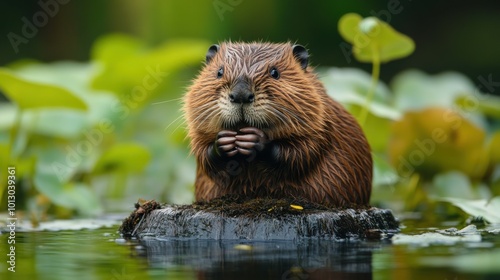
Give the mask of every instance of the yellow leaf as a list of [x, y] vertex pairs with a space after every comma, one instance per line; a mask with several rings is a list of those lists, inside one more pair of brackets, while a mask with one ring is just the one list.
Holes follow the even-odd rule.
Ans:
[[299, 210], [303, 210], [303, 207], [299, 205], [290, 204], [290, 206], [292, 209]]
[[428, 108], [420, 111], [411, 111], [406, 113], [401, 120], [394, 123], [389, 148], [390, 161], [401, 176], [407, 177], [416, 171], [426, 177], [431, 177], [435, 174], [453, 170], [461, 171], [473, 178], [482, 178], [489, 163], [488, 151], [485, 146], [485, 131], [452, 110], [443, 108]]

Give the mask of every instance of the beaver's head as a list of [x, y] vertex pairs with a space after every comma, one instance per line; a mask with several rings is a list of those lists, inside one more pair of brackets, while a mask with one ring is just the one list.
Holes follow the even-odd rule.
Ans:
[[222, 129], [237, 130], [243, 127], [255, 127], [263, 130], [272, 138], [277, 138], [308, 135], [314, 130], [314, 126], [321, 122], [323, 110], [322, 98], [318, 91], [318, 82], [315, 76], [308, 67], [308, 52], [303, 46], [286, 43], [279, 44], [263, 43], [229, 43], [210, 46], [206, 56], [206, 64], [186, 95], [184, 107], [189, 128], [190, 134], [199, 133], [206, 135], [214, 135]]

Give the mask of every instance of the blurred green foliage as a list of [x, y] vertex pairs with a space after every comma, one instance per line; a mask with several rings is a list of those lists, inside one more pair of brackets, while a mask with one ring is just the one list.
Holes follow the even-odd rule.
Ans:
[[[0, 157], [9, 160], [0, 162], [0, 171], [13, 164], [17, 169], [19, 203], [37, 220], [48, 212], [64, 217], [76, 212], [82, 215], [94, 215], [107, 211], [122, 211], [139, 197], [174, 203], [190, 203], [196, 166], [188, 151], [180, 102], [186, 85], [199, 68], [210, 41], [178, 39], [153, 47], [138, 39], [120, 34], [110, 34], [94, 42], [88, 62], [62, 62], [46, 63], [21, 60], [0, 69], [0, 88], [12, 103], [0, 103]], [[479, 92], [479, 87], [461, 74], [452, 72], [435, 75], [429, 75], [417, 70], [407, 70], [395, 76], [389, 86], [378, 80], [381, 63], [410, 54], [414, 48], [412, 40], [394, 30], [387, 24], [373, 18], [367, 23], [358, 16], [349, 14], [346, 25], [340, 23], [339, 32], [354, 45], [354, 57], [364, 62], [371, 62], [374, 66], [372, 75], [355, 68], [319, 68], [318, 72], [330, 95], [343, 104], [360, 121], [372, 147], [375, 165], [372, 204], [403, 211], [444, 209], [448, 214], [452, 203], [475, 215], [469, 204], [476, 200], [487, 201], [500, 193], [500, 99]], [[369, 37], [367, 46], [356, 46], [355, 36]], [[5, 177], [0, 177], [0, 195], [5, 193]], [[373, 34], [374, 25], [383, 29]], [[480, 213], [492, 213], [490, 207]]]
[[[498, 187], [500, 180], [500, 163], [498, 159], [500, 112], [500, 98], [483, 94], [478, 89], [486, 85], [475, 86], [463, 75], [456, 73], [446, 73], [432, 77], [416, 70], [408, 70], [395, 76], [391, 91], [386, 85], [378, 85], [380, 63], [408, 56], [414, 49], [414, 43], [410, 38], [394, 30], [387, 24], [373, 17], [364, 18], [354, 13], [343, 15], [339, 22], [339, 31], [344, 38], [353, 45], [354, 58], [362, 62], [371, 62], [373, 66], [371, 82], [368, 81], [368, 75], [361, 75], [354, 70], [347, 71], [338, 69], [326, 73], [328, 92], [335, 98], [344, 103], [357, 118], [363, 128], [372, 147], [375, 159], [375, 193], [372, 203], [387, 203], [394, 209], [414, 211], [419, 206], [432, 205], [425, 210], [433, 212], [436, 201], [446, 201], [455, 205], [472, 215], [478, 215], [491, 222], [498, 222], [498, 216], [490, 214], [499, 211], [498, 203], [490, 204], [486, 202], [500, 194]], [[386, 191], [380, 192], [382, 185], [393, 185], [400, 189], [392, 195]], [[477, 205], [481, 205], [489, 211], [470, 211], [481, 207]], [[478, 204], [471, 200], [482, 199]], [[358, 75], [358, 77], [346, 77], [346, 75]], [[391, 205], [390, 201], [397, 201]]]
[[[190, 188], [194, 163], [188, 156], [184, 129], [165, 129], [171, 122], [174, 128], [181, 125], [176, 118], [180, 115], [179, 102], [153, 103], [163, 101], [179, 101], [183, 93], [176, 86], [176, 79], [189, 79], [204, 55], [208, 43], [200, 40], [177, 40], [149, 49], [142, 41], [123, 35], [112, 34], [99, 39], [92, 49], [92, 60], [85, 63], [68, 62], [42, 63], [31, 61], [20, 61], [0, 70], [0, 87], [12, 103], [1, 104], [0, 115], [0, 149], [3, 159], [0, 168], [6, 170], [7, 165], [17, 167], [18, 198], [36, 219], [52, 208], [57, 214], [68, 215], [67, 209], [72, 209], [83, 215], [95, 215], [106, 211], [121, 210], [125, 208], [113, 204], [113, 198], [119, 201], [130, 196], [156, 196], [168, 201], [187, 202], [191, 200]], [[0, 193], [4, 195], [6, 182], [2, 180]]]
[[[500, 163], [498, 156], [500, 141], [500, 118], [495, 117], [500, 109], [500, 98], [480, 93], [469, 79], [458, 73], [450, 72], [432, 76], [416, 70], [408, 70], [397, 75], [388, 87], [383, 81], [378, 83], [373, 101], [368, 108], [368, 117], [362, 127], [371, 145], [375, 164], [374, 190], [372, 194], [372, 204], [391, 208], [399, 212], [423, 209], [431, 212], [439, 208], [449, 214], [450, 209], [440, 205], [438, 201], [450, 201], [454, 198], [469, 200], [483, 199], [487, 201], [500, 194]], [[372, 80], [369, 74], [356, 69], [342, 68], [320, 69], [324, 83], [332, 97], [343, 103], [354, 116], [359, 116], [364, 102], [363, 96], [368, 92]], [[487, 110], [478, 105], [482, 102], [499, 105], [489, 106]], [[464, 98], [471, 102], [467, 107], [462, 106]]]

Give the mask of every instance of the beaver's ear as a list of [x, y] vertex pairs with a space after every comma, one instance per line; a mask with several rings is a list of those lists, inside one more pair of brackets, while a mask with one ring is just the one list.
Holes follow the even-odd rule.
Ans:
[[308, 65], [309, 54], [308, 53], [306, 49], [301, 45], [296, 45], [298, 44], [292, 46], [292, 48], [293, 54], [300, 64], [303, 69], [306, 69]]
[[216, 44], [214, 44], [210, 46], [206, 55], [206, 63], [209, 63], [219, 50], [220, 48], [220, 46]]

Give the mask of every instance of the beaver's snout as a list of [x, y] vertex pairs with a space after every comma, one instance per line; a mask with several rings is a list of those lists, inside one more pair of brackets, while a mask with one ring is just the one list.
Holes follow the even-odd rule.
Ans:
[[229, 95], [229, 99], [231, 103], [250, 103], [254, 102], [255, 96], [252, 90], [250, 79], [246, 77], [239, 77], [236, 81], [234, 85], [232, 90]]

